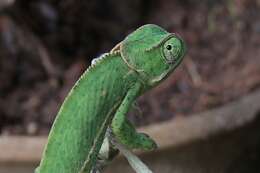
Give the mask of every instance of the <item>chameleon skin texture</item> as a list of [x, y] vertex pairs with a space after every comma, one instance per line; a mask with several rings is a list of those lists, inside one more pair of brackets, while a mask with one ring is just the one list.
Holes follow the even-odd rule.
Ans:
[[[84, 162], [90, 157], [91, 166], [96, 159], [97, 154], [103, 141], [104, 135], [108, 125], [111, 121], [112, 117], [124, 96], [134, 81], [135, 78], [130, 76], [126, 78], [123, 77], [128, 73], [128, 69], [118, 54], [109, 55], [109, 58], [105, 58], [95, 66], [92, 67], [86, 72], [82, 76], [72, 89], [63, 104], [59, 112], [49, 135], [47, 147], [45, 149], [43, 159], [38, 169], [39, 173], [79, 173]], [[92, 149], [94, 150], [92, 155], [88, 155]]]
[[130, 108], [133, 101], [145, 91], [155, 86], [168, 76], [178, 65], [184, 56], [185, 48], [182, 40], [173, 34], [169, 33], [156, 25], [149, 24], [141, 27], [127, 37], [109, 53], [103, 55], [101, 59], [97, 60], [95, 64], [91, 65], [76, 83], [66, 98], [60, 109], [50, 132], [40, 165], [36, 170], [37, 173], [89, 173], [95, 165], [99, 151], [103, 141], [106, 130], [111, 125], [117, 139], [130, 148], [141, 148], [148, 149], [153, 148], [153, 141], [146, 135], [141, 135], [135, 132], [134, 127], [126, 121], [125, 115]]

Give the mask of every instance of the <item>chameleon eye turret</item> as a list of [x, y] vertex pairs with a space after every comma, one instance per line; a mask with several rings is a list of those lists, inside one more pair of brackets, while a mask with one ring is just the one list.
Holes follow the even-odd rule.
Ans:
[[163, 55], [167, 63], [172, 64], [176, 63], [177, 61], [182, 60], [180, 59], [184, 56], [185, 50], [185, 46], [182, 40], [176, 36], [174, 36], [172, 37], [164, 43], [163, 48], [162, 46]]

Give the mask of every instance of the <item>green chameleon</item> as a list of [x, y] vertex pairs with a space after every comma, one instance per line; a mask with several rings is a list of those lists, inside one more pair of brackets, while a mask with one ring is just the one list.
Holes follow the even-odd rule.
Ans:
[[135, 100], [146, 91], [157, 85], [169, 75], [181, 62], [185, 53], [185, 46], [183, 41], [175, 34], [169, 33], [157, 25], [148, 24], [139, 28], [129, 35], [109, 52], [94, 60], [92, 64], [80, 78], [69, 93], [59, 111], [48, 138], [48, 142], [45, 148], [42, 159], [39, 166], [36, 170], [37, 173], [89, 173], [95, 165], [107, 129], [111, 128], [113, 134], [118, 141], [130, 149], [138, 149], [149, 150], [154, 149], [158, 146], [148, 135], [141, 133], [137, 133], [133, 125], [127, 120], [126, 115]]

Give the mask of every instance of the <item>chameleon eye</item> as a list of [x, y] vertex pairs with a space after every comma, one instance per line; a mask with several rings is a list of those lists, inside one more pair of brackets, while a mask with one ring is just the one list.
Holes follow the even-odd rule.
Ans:
[[175, 56], [173, 50], [174, 52], [173, 47], [171, 44], [165, 44], [163, 51], [165, 59], [166, 59], [167, 63], [173, 63], [175, 60]]
[[167, 45], [166, 48], [167, 50], [171, 50], [172, 48], [172, 46], [171, 45]]
[[164, 43], [163, 47], [163, 51], [164, 57], [167, 63], [172, 64], [176, 62], [176, 61], [184, 55], [182, 55], [183, 46], [180, 39], [177, 37], [172, 37]]

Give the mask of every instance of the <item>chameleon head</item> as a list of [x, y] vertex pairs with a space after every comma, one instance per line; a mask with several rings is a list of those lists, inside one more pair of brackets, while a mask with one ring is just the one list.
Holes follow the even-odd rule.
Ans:
[[134, 70], [140, 75], [140, 79], [144, 81], [149, 87], [153, 86], [157, 84], [168, 76], [181, 62], [185, 54], [186, 50], [185, 45], [182, 39], [178, 36], [174, 34], [168, 32], [156, 25], [150, 24], [142, 26], [128, 36], [123, 42], [121, 46], [121, 53], [122, 57], [125, 62], [130, 68]]

